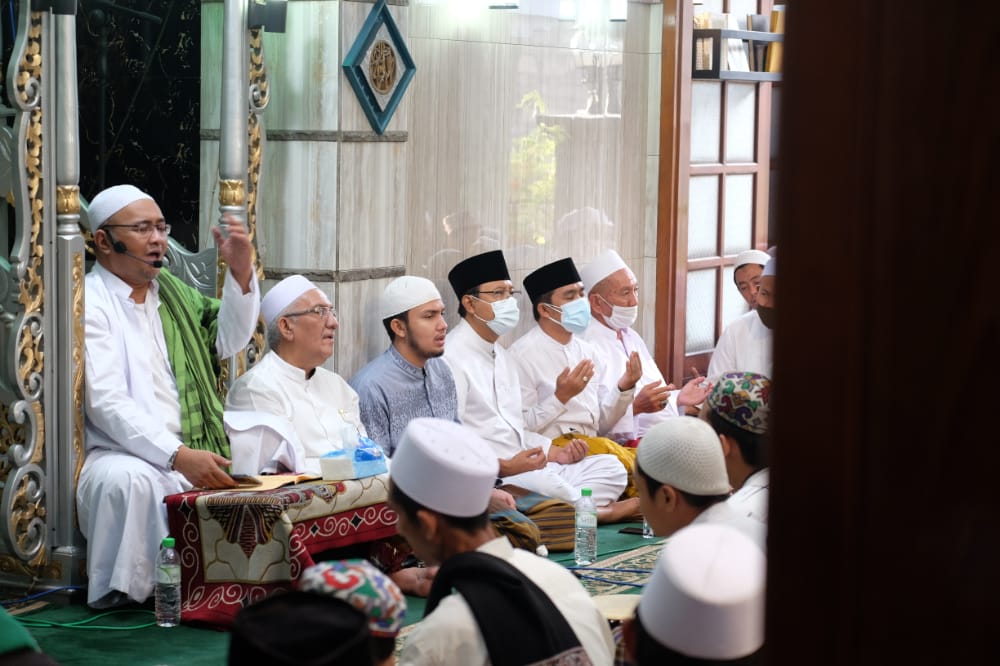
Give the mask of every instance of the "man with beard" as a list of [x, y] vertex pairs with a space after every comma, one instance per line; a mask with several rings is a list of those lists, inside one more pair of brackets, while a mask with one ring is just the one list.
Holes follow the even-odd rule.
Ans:
[[361, 418], [371, 438], [381, 445], [391, 457], [406, 426], [415, 417], [433, 417], [457, 421], [457, 398], [454, 380], [447, 364], [442, 358], [447, 324], [444, 317], [445, 307], [439, 291], [431, 280], [415, 276], [401, 276], [387, 285], [380, 303], [380, 317], [390, 340], [389, 348], [365, 366], [350, 380], [350, 384], [359, 395]]
[[755, 309], [735, 320], [724, 330], [713, 353], [707, 374], [710, 381], [715, 382], [724, 374], [731, 372], [753, 372], [770, 377], [772, 370], [772, 354], [775, 298], [776, 256], [770, 259], [762, 272], [760, 285], [756, 297]]

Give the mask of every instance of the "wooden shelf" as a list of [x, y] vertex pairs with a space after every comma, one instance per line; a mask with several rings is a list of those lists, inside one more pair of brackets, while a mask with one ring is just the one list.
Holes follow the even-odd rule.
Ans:
[[[749, 42], [751, 50], [757, 42], [783, 42], [784, 33], [779, 33], [724, 29], [694, 29], [692, 48], [692, 79], [707, 80], [761, 82], [773, 82], [781, 80], [781, 72], [727, 70], [721, 68], [724, 56], [723, 43], [729, 39], [737, 39]], [[700, 39], [711, 40], [712, 69], [696, 69], [698, 44]]]

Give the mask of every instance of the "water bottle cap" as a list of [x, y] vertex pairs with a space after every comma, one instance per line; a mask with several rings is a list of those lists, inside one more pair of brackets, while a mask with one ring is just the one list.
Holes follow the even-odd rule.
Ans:
[[589, 488], [582, 488], [581, 491], [581, 495], [585, 497], [588, 497], [592, 495], [592, 490]]
[[162, 542], [162, 547], [167, 548], [175, 548], [175, 539], [172, 537], [165, 537]]

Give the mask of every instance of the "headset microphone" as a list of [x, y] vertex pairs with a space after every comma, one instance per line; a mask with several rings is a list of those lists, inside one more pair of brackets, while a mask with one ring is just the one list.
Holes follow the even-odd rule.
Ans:
[[121, 241], [113, 238], [109, 232], [105, 230], [111, 243], [113, 250], [118, 253], [155, 268], [162, 268], [164, 264], [161, 260], [148, 261], [141, 258], [128, 252], [125, 244]]

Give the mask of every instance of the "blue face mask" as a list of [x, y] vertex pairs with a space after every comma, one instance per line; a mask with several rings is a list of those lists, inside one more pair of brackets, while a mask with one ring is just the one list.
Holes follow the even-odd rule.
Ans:
[[578, 334], [585, 332], [591, 320], [591, 313], [588, 299], [584, 298], [580, 298], [567, 303], [560, 307], [548, 304], [545, 305], [561, 313], [561, 321], [557, 321], [563, 328], [571, 333]]
[[484, 320], [473, 313], [474, 316], [484, 322], [488, 328], [499, 336], [504, 334], [514, 329], [519, 321], [519, 309], [515, 298], [511, 297], [492, 303], [488, 303], [491, 307], [494, 315], [493, 319], [488, 321]]

